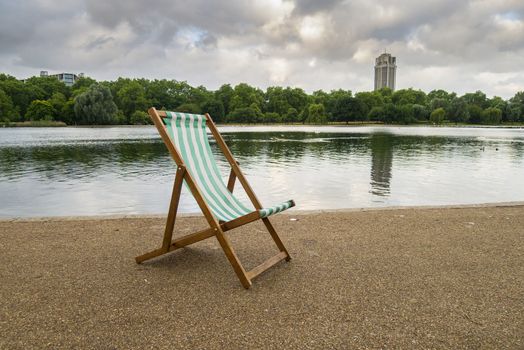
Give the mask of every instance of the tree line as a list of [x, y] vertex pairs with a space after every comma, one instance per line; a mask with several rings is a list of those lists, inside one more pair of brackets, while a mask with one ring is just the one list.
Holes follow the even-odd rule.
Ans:
[[315, 91], [310, 94], [299, 88], [273, 86], [263, 90], [244, 83], [233, 86], [225, 84], [215, 91], [209, 90], [202, 86], [193, 87], [184, 81], [118, 78], [114, 81], [98, 82], [88, 77], [79, 78], [71, 88], [53, 77], [33, 77], [22, 81], [5, 74], [0, 74], [0, 123], [31, 121], [59, 121], [71, 125], [146, 124], [151, 122], [146, 112], [151, 106], [161, 109], [193, 113], [209, 113], [218, 123], [300, 123], [323, 124], [334, 122], [381, 122], [389, 124], [431, 123], [440, 124], [445, 122], [483, 124], [524, 123], [524, 91], [518, 92], [508, 101], [496, 96], [489, 99], [481, 90], [460, 96], [443, 90], [434, 90], [428, 93], [410, 88], [395, 91], [385, 88], [378, 91], [353, 93], [349, 90]]

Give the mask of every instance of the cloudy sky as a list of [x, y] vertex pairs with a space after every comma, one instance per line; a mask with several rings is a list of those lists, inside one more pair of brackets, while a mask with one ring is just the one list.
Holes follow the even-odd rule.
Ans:
[[309, 92], [318, 89], [349, 89], [355, 91], [373, 90], [373, 59], [386, 49], [398, 58], [397, 88], [412, 87], [426, 91], [439, 88], [460, 93], [478, 90], [507, 98], [524, 89], [524, 0], [377, 0], [251, 0], [183, 0], [0, 0], [0, 71], [22, 78], [38, 74], [41, 69], [51, 72], [83, 72], [98, 80], [111, 80], [120, 76], [175, 79], [215, 89], [222, 84], [245, 82], [263, 88], [273, 85], [298, 86]]

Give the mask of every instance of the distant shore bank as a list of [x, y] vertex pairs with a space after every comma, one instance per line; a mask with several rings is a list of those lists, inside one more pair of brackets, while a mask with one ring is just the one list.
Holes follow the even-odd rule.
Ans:
[[[254, 127], [259, 126], [282, 126], [305, 127], [324, 127], [328, 126], [349, 127], [365, 127], [372, 126], [395, 127], [433, 127], [437, 128], [442, 127], [465, 128], [498, 128], [502, 129], [509, 128], [515, 128], [517, 129], [524, 128], [524, 123], [518, 123], [494, 125], [466, 124], [445, 123], [438, 125], [427, 123], [403, 124], [386, 124], [379, 122], [351, 122], [349, 123], [308, 124], [300, 123], [236, 123], [216, 124], [219, 126], [235, 126], [239, 127], [244, 126]], [[122, 127], [140, 127], [153, 126], [151, 125], [127, 125], [123, 124], [113, 125], [68, 125], [63, 122], [51, 121], [27, 121], [25, 122], [18, 122], [0, 123], [0, 127], [10, 128], [45, 127], [57, 127], [80, 128], [99, 128]]]

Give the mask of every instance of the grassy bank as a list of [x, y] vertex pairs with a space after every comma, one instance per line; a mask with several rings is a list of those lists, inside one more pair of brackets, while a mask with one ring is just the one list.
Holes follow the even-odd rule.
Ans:
[[58, 121], [26, 121], [22, 122], [8, 122], [0, 123], [0, 127], [66, 127], [67, 125], [66, 123]]

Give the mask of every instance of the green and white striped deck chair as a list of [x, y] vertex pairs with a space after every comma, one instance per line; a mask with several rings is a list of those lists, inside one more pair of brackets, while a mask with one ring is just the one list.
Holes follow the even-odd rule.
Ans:
[[[200, 115], [161, 111], [151, 108], [149, 114], [152, 119], [177, 166], [175, 179], [162, 247], [136, 258], [137, 263], [159, 256], [215, 235], [244, 287], [249, 288], [252, 284], [251, 280], [282, 260], [290, 261], [290, 256], [268, 217], [292, 207], [296, 204], [291, 200], [272, 207], [263, 207], [247, 181], [240, 168], [209, 115]], [[277, 246], [280, 252], [248, 272], [244, 269], [224, 232], [260, 219], [262, 220]], [[211, 228], [172, 240], [173, 232], [182, 185], [184, 181], [197, 202]], [[222, 179], [208, 140], [206, 126], [209, 130], [231, 166], [231, 170], [227, 186]], [[252, 208], [238, 200], [232, 193], [236, 179], [241, 183], [252, 204]]]

